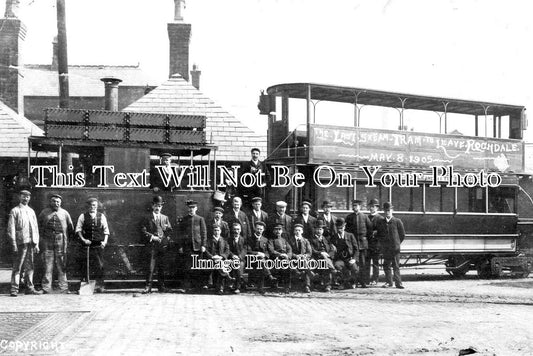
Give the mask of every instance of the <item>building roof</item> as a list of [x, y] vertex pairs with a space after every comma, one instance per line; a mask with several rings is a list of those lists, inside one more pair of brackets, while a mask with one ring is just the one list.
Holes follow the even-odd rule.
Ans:
[[15, 112], [2, 102], [0, 100], [0, 157], [27, 157], [28, 153], [28, 136], [43, 136], [43, 131], [29, 120]]
[[[105, 93], [104, 85], [99, 79], [106, 77], [114, 77], [122, 80], [120, 87], [129, 86], [143, 87], [148, 86], [154, 87], [160, 83], [160, 79], [150, 76], [149, 73], [142, 70], [139, 65], [127, 65], [123, 66], [103, 65], [69, 65], [69, 93], [71, 97], [103, 97]], [[24, 75], [23, 96], [38, 96], [59, 97], [58, 70], [52, 70], [50, 65], [29, 64], [24, 66]]]
[[211, 142], [218, 147], [217, 154], [217, 160], [228, 161], [246, 161], [250, 159], [250, 149], [254, 147], [260, 148], [262, 152], [266, 154], [266, 135], [261, 135], [256, 133], [222, 108], [176, 73], [168, 80], [134, 103], [123, 109], [123, 111], [179, 114], [194, 115], [206, 115], [206, 126], [207, 140]]

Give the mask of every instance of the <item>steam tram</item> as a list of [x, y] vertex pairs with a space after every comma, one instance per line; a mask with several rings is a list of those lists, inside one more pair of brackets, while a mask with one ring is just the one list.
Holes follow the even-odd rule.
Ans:
[[[32, 206], [37, 213], [48, 205], [48, 196], [52, 193], [63, 195], [62, 206], [70, 213], [75, 225], [79, 215], [85, 211], [85, 202], [90, 197], [97, 197], [100, 203], [99, 210], [106, 214], [110, 230], [109, 243], [105, 250], [106, 270], [106, 280], [144, 280], [146, 273], [146, 252], [141, 242], [140, 221], [151, 209], [152, 198], [156, 194], [162, 196], [165, 202], [163, 213], [172, 218], [171, 223], [175, 231], [180, 217], [187, 214], [186, 200], [192, 199], [199, 203], [199, 213], [206, 214], [211, 211], [213, 191], [209, 185], [215, 180], [205, 180], [201, 186], [194, 189], [188, 187], [190, 181], [183, 182], [181, 186], [171, 190], [162, 189], [156, 192], [149, 187], [149, 172], [160, 164], [158, 154], [169, 153], [179, 160], [183, 169], [193, 165], [201, 168], [205, 179], [215, 175], [217, 146], [207, 143], [205, 129], [206, 117], [196, 115], [175, 115], [68, 109], [47, 109], [45, 120], [45, 137], [29, 137], [30, 148], [37, 153], [30, 161], [57, 168], [57, 172], [47, 168], [41, 168], [43, 177], [38, 177], [34, 168], [31, 178], [33, 182]], [[176, 264], [180, 260], [175, 249], [169, 249], [166, 274], [172, 280], [180, 277]], [[77, 252], [74, 241], [69, 248], [68, 271], [75, 271], [76, 258], [71, 257]], [[83, 175], [85, 181], [77, 185], [76, 177]], [[114, 168], [101, 168], [94, 172], [90, 167], [110, 166]], [[105, 182], [100, 175], [104, 170], [107, 176]]]
[[[363, 211], [371, 198], [393, 202], [396, 216], [402, 219], [406, 228], [406, 238], [401, 251], [405, 265], [444, 262], [449, 273], [455, 276], [462, 276], [471, 270], [476, 270], [480, 277], [498, 276], [505, 272], [522, 277], [527, 276], [531, 267], [531, 234], [533, 202], [527, 191], [531, 191], [531, 177], [524, 173], [524, 143], [522, 139], [527, 122], [524, 107], [476, 101], [414, 95], [348, 87], [307, 83], [291, 83], [271, 86], [261, 94], [258, 107], [261, 113], [268, 116], [268, 164], [288, 166], [291, 174], [303, 173], [307, 180], [305, 185], [269, 189], [269, 201], [288, 200], [293, 213], [297, 211], [300, 202], [307, 198], [318, 208], [324, 199], [333, 203], [333, 214], [343, 216], [351, 212], [351, 201], [356, 198], [363, 201]], [[481, 174], [502, 178], [500, 184], [485, 184], [472, 180]], [[400, 177], [414, 177], [418, 178], [417, 184], [409, 187]], [[450, 175], [469, 179], [455, 185], [450, 182]], [[370, 184], [364, 167], [374, 174], [374, 184]], [[439, 174], [438, 182], [433, 182], [434, 170]]]

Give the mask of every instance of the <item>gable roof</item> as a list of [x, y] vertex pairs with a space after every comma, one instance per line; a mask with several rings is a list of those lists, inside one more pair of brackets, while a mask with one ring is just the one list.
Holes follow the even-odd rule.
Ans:
[[27, 157], [28, 153], [28, 136], [43, 136], [43, 131], [29, 120], [22, 116], [21, 116], [7, 106], [7, 105], [0, 101], [0, 157]]
[[[122, 80], [120, 87], [134, 86], [139, 87], [144, 87], [148, 86], [155, 87], [160, 83], [160, 78], [159, 80], [141, 69], [139, 65], [111, 66], [113, 65], [69, 65], [69, 94], [73, 97], [103, 97], [105, 94], [104, 84], [99, 79], [106, 77], [114, 77]], [[23, 96], [40, 96], [59, 97], [59, 91], [58, 70], [52, 70], [50, 65], [29, 64], [24, 66]]]
[[257, 146], [262, 152], [266, 153], [266, 135], [261, 135], [256, 133], [222, 108], [176, 73], [167, 81], [124, 109], [124, 111], [195, 115], [206, 115], [206, 138], [218, 147], [217, 154], [217, 160], [226, 161], [250, 161], [250, 149]]

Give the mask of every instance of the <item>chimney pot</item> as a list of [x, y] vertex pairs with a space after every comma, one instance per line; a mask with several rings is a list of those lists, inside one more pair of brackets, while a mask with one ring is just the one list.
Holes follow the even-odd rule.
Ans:
[[105, 110], [112, 111], [118, 111], [118, 89], [119, 83], [123, 81], [117, 78], [109, 77], [101, 78], [101, 80], [105, 85]]
[[195, 88], [199, 90], [200, 88], [200, 78], [201, 72], [196, 64], [193, 64], [193, 70], [190, 72], [191, 76], [191, 80], [192, 84]]

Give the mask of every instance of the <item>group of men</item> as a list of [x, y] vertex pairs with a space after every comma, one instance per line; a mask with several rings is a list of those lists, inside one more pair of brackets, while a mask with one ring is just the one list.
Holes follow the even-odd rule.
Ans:
[[[294, 219], [286, 213], [287, 204], [283, 201], [276, 202], [276, 213], [268, 215], [262, 208], [263, 199], [259, 197], [253, 197], [251, 210], [247, 213], [243, 212], [241, 198], [233, 197], [229, 208], [214, 207], [210, 218], [205, 219], [197, 214], [198, 203], [194, 201], [187, 201], [188, 213], [179, 224], [177, 234], [178, 251], [185, 261], [185, 286], [195, 288], [207, 288], [209, 278], [218, 294], [228, 290], [238, 294], [248, 284], [243, 280], [244, 271], [248, 272], [249, 284], [255, 284], [263, 294], [266, 280], [278, 288], [282, 282], [286, 291], [290, 291], [294, 282], [301, 280], [304, 292], [310, 292], [315, 279], [324, 291], [331, 291], [333, 284], [348, 288], [365, 287], [377, 284], [379, 275], [379, 259], [382, 254], [384, 261], [385, 283], [383, 287], [403, 288], [399, 270], [400, 245], [405, 236], [403, 224], [400, 219], [393, 217], [393, 207], [389, 202], [383, 205], [385, 217], [378, 214], [379, 203], [375, 198], [369, 202], [370, 216], [360, 212], [362, 201], [353, 200], [354, 211], [344, 219], [335, 217], [331, 212], [332, 205], [328, 200], [322, 203], [323, 212], [314, 217], [311, 213], [312, 204], [305, 200], [301, 205], [300, 213]], [[143, 224], [142, 230], [146, 237], [146, 243], [151, 246], [151, 261], [144, 293], [151, 293], [155, 267], [159, 265], [159, 291], [167, 291], [164, 281], [164, 252], [171, 242], [171, 227], [168, 217], [160, 213], [163, 203], [161, 197], [155, 197], [153, 203], [153, 216], [148, 217]], [[204, 269], [197, 267], [200, 260], [213, 262], [203, 264]], [[314, 261], [319, 263], [288, 263], [291, 261]]]
[[[281, 282], [286, 291], [290, 291], [295, 281], [302, 280], [303, 292], [310, 292], [315, 280], [325, 292], [336, 285], [346, 288], [366, 287], [377, 284], [379, 273], [379, 258], [384, 257], [385, 287], [403, 288], [399, 270], [400, 245], [405, 236], [403, 223], [392, 215], [393, 207], [389, 202], [383, 205], [385, 217], [378, 214], [379, 202], [375, 199], [369, 200], [369, 216], [361, 212], [361, 200], [353, 200], [353, 212], [344, 218], [337, 218], [331, 212], [333, 205], [328, 201], [323, 201], [321, 214], [313, 214], [311, 201], [303, 201], [298, 215], [294, 218], [286, 214], [287, 202], [276, 201], [276, 212], [269, 215], [262, 208], [263, 200], [259, 196], [252, 199], [251, 209], [246, 214], [242, 209], [242, 199], [235, 196], [227, 208], [216, 206], [207, 220], [197, 214], [198, 202], [187, 201], [188, 214], [179, 222], [175, 233], [170, 218], [161, 212], [165, 202], [161, 196], [154, 196], [151, 210], [141, 222], [140, 232], [147, 250], [146, 257], [148, 268], [144, 293], [151, 293], [156, 267], [158, 272], [158, 288], [161, 293], [168, 290], [165, 284], [165, 255], [170, 248], [176, 247], [184, 265], [185, 287], [206, 288], [210, 280], [218, 294], [228, 290], [238, 293], [252, 282], [263, 293], [266, 280], [277, 287]], [[71, 234], [77, 238], [79, 256], [87, 256], [87, 262], [77, 259], [81, 271], [91, 260], [96, 282], [96, 293], [104, 290], [104, 252], [109, 236], [109, 229], [105, 215], [98, 211], [99, 201], [95, 198], [88, 198], [86, 212], [80, 215], [75, 226], [68, 212], [61, 207], [62, 197], [57, 194], [50, 195], [49, 206], [37, 216], [28, 205], [32, 193], [23, 189], [19, 195], [19, 205], [11, 210], [8, 222], [8, 233], [14, 254], [11, 288], [11, 296], [18, 296], [21, 270], [24, 274], [26, 294], [51, 293], [54, 267], [57, 271], [59, 292], [67, 292], [66, 262], [67, 244]], [[33, 283], [34, 255], [41, 247], [44, 267], [41, 290], [35, 290]], [[249, 274], [249, 284], [245, 283], [243, 276], [245, 271]], [[199, 265], [197, 261], [210, 262]]]
[[[37, 294], [50, 293], [52, 289], [54, 266], [57, 271], [59, 293], [68, 293], [66, 257], [69, 239], [74, 233], [79, 243], [80, 249], [84, 250], [93, 262], [96, 280], [96, 292], [104, 292], [104, 263], [103, 250], [107, 244], [109, 233], [108, 225], [105, 215], [98, 211], [98, 200], [90, 197], [87, 202], [87, 211], [79, 216], [76, 226], [74, 226], [70, 214], [61, 207], [62, 197], [58, 194], [52, 194], [49, 199], [49, 207], [45, 208], [37, 217], [34, 211], [28, 204], [31, 198], [31, 192], [27, 190], [20, 190], [19, 195], [19, 204], [11, 210], [9, 215], [7, 233], [13, 252], [13, 263], [10, 295], [16, 297], [19, 293], [21, 278], [24, 282], [25, 288], [25, 294]], [[34, 286], [33, 276], [35, 255], [41, 252], [44, 268], [44, 272], [41, 283], [42, 289], [37, 291]], [[87, 264], [77, 264], [84, 267], [89, 268]], [[87, 255], [80, 252], [80, 256]]]

